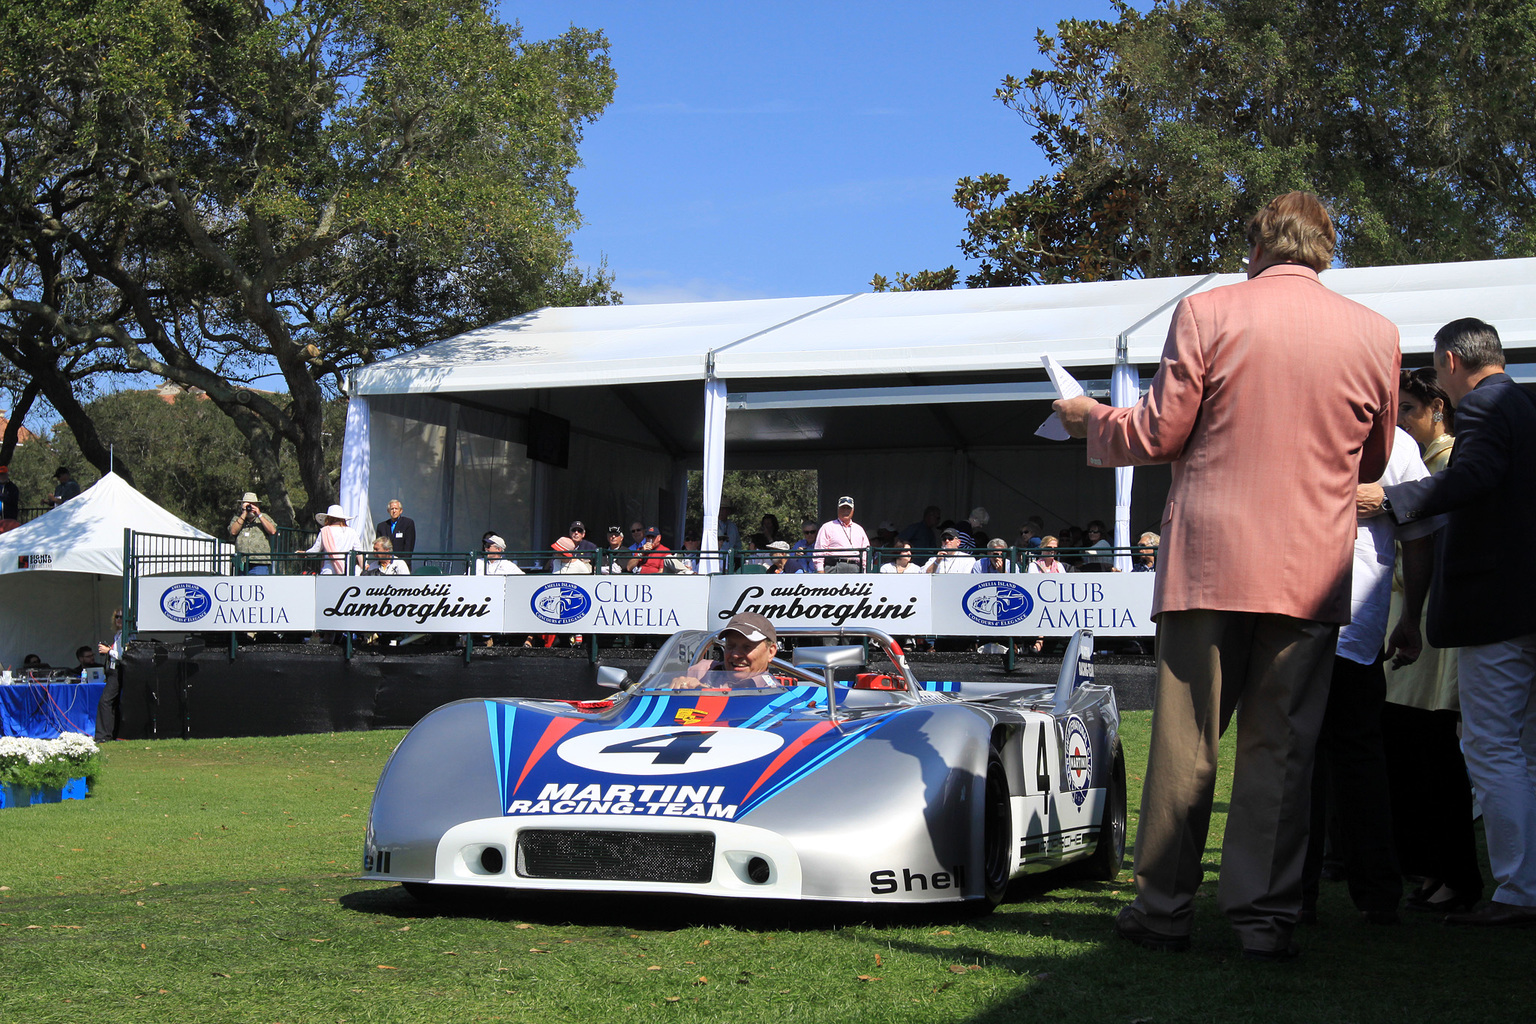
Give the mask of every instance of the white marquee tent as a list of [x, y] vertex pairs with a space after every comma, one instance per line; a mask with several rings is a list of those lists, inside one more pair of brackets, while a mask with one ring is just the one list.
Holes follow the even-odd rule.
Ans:
[[19, 528], [0, 535], [0, 664], [18, 669], [26, 653], [38, 653], [46, 663], [65, 668], [75, 665], [75, 648], [112, 637], [112, 612], [122, 603], [124, 529], [208, 541], [209, 535], [187, 524], [137, 491], [115, 473], [109, 473], [77, 496]]
[[[472, 549], [486, 527], [505, 533], [513, 547], [544, 547], [573, 518], [583, 518], [596, 541], [606, 525], [637, 518], [677, 528], [689, 469], [705, 468], [706, 536], [722, 468], [814, 468], [821, 474], [823, 506], [843, 492], [858, 498], [857, 518], [871, 529], [879, 519], [912, 522], [930, 502], [957, 519], [978, 503], [994, 512], [993, 534], [1008, 536], [1026, 515], [1041, 514], [1048, 525], [1104, 517], [1113, 505], [1122, 524], [1156, 527], [1167, 477], [1160, 469], [1137, 474], [1133, 499], [1129, 482], [1084, 467], [1081, 447], [1033, 437], [1053, 395], [1039, 360], [1048, 352], [1106, 398], [1113, 374], [1117, 401], [1134, 400], [1135, 371], [1143, 385], [1156, 368], [1173, 310], [1180, 297], [1241, 280], [1239, 274], [1197, 277], [1008, 288], [538, 310], [368, 367], [353, 377], [342, 477], [342, 503], [362, 521], [377, 522], [389, 497], [402, 497], [417, 525], [419, 549]], [[1325, 285], [1380, 312], [1399, 326], [1406, 361], [1427, 362], [1436, 328], [1469, 314], [1493, 322], [1517, 361], [1536, 352], [1536, 258], [1453, 264], [1331, 269], [1322, 274]], [[529, 442], [544, 446], [539, 413], [569, 422], [568, 469], [529, 458]]]

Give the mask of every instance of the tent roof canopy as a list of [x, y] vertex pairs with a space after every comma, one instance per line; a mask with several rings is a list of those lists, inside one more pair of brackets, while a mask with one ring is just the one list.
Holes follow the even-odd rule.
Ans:
[[[540, 309], [367, 367], [354, 375], [353, 392], [360, 395], [416, 394], [469, 395], [538, 388], [575, 388], [704, 380], [712, 370], [733, 392], [811, 387], [820, 378], [920, 377], [932, 382], [936, 374], [952, 382], [1037, 379], [1043, 351], [1077, 370], [1111, 367], [1122, 336], [1131, 363], [1148, 368], [1157, 364], [1174, 307], [1182, 296], [1242, 280], [1241, 274], [1021, 287], [686, 303]], [[1508, 350], [1536, 349], [1536, 258], [1458, 263], [1331, 269], [1322, 273], [1325, 285], [1381, 313], [1398, 325], [1406, 356], [1432, 352], [1434, 331], [1457, 316], [1477, 316], [1496, 325]]]
[[142, 494], [115, 473], [108, 473], [80, 494], [18, 528], [0, 536], [0, 573], [31, 571], [79, 572], [121, 576], [123, 571], [124, 528], [146, 533], [212, 540], [210, 536], [176, 517]]

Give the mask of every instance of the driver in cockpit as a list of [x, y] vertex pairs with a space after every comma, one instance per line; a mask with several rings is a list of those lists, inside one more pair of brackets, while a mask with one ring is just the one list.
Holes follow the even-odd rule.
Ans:
[[719, 639], [725, 653], [721, 660], [701, 660], [671, 682], [672, 690], [774, 687], [782, 685], [769, 671], [770, 662], [777, 654], [778, 648], [775, 628], [765, 616], [749, 612], [735, 615], [721, 632]]

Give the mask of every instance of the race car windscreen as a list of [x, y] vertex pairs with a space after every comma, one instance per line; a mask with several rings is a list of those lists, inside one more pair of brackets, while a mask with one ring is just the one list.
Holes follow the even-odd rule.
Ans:
[[[778, 678], [770, 673], [754, 676], [744, 676], [722, 669], [719, 665], [723, 652], [718, 640], [705, 646], [710, 635], [707, 631], [685, 630], [673, 635], [655, 655], [638, 682], [632, 688], [633, 692], [669, 692], [692, 689], [714, 690], [747, 689], [770, 689], [796, 685], [796, 681]], [[715, 671], [705, 666], [717, 666]]]

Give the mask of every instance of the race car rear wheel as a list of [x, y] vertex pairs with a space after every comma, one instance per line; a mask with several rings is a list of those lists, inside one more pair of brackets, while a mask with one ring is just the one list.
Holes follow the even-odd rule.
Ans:
[[1013, 827], [1008, 781], [1000, 753], [993, 747], [989, 756], [983, 812], [983, 846], [982, 869], [985, 907], [989, 910], [1002, 902], [1008, 888]]
[[1120, 872], [1124, 856], [1127, 830], [1127, 803], [1125, 770], [1122, 750], [1117, 740], [1106, 794], [1104, 815], [1100, 827], [1098, 842], [1092, 855], [1082, 864], [1081, 877], [1099, 881], [1114, 881]]

